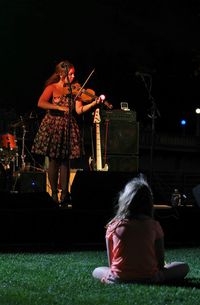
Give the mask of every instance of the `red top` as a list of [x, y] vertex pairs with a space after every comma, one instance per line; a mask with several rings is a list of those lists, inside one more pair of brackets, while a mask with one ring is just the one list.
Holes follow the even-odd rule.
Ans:
[[147, 219], [137, 219], [131, 220], [115, 221], [108, 226], [106, 234], [106, 237], [108, 240], [110, 256], [111, 270], [113, 274], [121, 279], [126, 280], [134, 280], [139, 279], [150, 278], [158, 272], [158, 267], [157, 260], [155, 252], [155, 240], [163, 238], [164, 234], [159, 222], [158, 222], [153, 219], [149, 218]]

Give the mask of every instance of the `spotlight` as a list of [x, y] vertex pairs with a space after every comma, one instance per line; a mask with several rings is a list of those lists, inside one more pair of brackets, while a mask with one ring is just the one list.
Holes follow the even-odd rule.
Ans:
[[185, 126], [187, 123], [185, 119], [182, 119], [180, 122], [182, 126]]

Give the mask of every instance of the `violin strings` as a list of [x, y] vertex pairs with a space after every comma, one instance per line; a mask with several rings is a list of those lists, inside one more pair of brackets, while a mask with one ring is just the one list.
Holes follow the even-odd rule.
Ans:
[[91, 77], [95, 70], [94, 68], [89, 75], [84, 83], [79, 90], [75, 97], [75, 101], [76, 99], [79, 95], [82, 90], [87, 82], [88, 82], [89, 78]]

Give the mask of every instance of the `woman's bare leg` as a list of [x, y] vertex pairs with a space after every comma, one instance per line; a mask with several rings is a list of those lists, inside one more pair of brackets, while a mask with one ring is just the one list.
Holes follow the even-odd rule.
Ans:
[[58, 202], [58, 196], [57, 198], [58, 188], [58, 179], [59, 167], [60, 165], [59, 160], [55, 159], [53, 159], [49, 158], [48, 176], [50, 185], [51, 187], [52, 193], [52, 197], [54, 200], [54, 201]]

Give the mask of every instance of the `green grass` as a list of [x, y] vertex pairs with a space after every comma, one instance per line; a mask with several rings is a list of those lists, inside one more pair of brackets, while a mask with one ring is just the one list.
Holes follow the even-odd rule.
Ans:
[[166, 250], [166, 261], [178, 260], [187, 261], [190, 266], [190, 272], [185, 283], [181, 283], [174, 285], [164, 285], [160, 286], [152, 285], [135, 285], [131, 284], [109, 285], [102, 284], [96, 280], [93, 279], [91, 274], [93, 269], [97, 266], [108, 264], [105, 251], [79, 251], [55, 253], [0, 253], [0, 305], [12, 305], [16, 304], [20, 305], [39, 304], [46, 305], [50, 304], [67, 305], [97, 305], [101, 304], [108, 305], [133, 305], [135, 304], [148, 305], [152, 304], [157, 305], [173, 305], [177, 304], [186, 305], [200, 305], [200, 252], [198, 248], [179, 248]]

